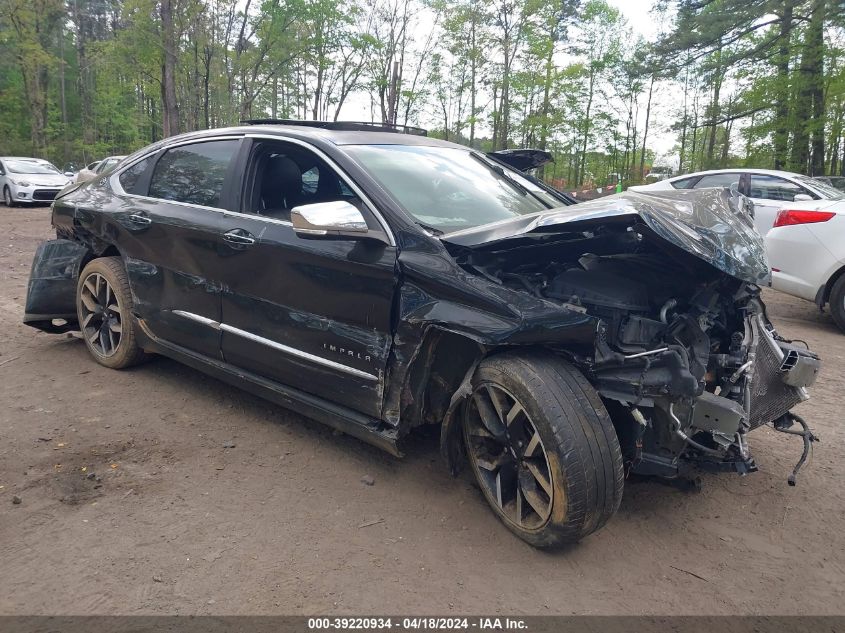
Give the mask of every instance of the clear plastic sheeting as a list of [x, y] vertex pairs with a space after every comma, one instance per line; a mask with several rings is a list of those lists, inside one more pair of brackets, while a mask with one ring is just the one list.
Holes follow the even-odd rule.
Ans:
[[745, 197], [724, 189], [705, 189], [642, 193], [628, 192], [600, 199], [445, 235], [440, 239], [457, 245], [473, 247], [531, 234], [571, 231], [588, 231], [607, 222], [622, 221], [638, 216], [658, 236], [736, 278], [759, 285], [768, 285], [770, 276], [762, 238], [753, 227], [749, 201]]

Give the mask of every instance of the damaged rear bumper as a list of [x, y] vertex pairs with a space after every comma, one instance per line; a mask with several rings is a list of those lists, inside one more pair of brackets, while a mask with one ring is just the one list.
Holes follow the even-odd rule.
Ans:
[[91, 252], [84, 246], [71, 240], [56, 239], [42, 243], [38, 248], [34, 257], [28, 285], [23, 322], [34, 328], [53, 333], [60, 333], [78, 328], [75, 298], [79, 272]]

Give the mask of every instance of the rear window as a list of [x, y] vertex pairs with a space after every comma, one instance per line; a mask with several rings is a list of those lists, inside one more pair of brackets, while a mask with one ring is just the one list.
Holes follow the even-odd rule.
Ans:
[[150, 162], [150, 158], [145, 158], [122, 172], [118, 177], [122, 188], [127, 193], [138, 195], [144, 195], [147, 193], [141, 190], [140, 184], [141, 178], [149, 166]]
[[671, 184], [675, 189], [690, 189], [698, 177], [689, 177], [683, 179], [672, 181]]
[[695, 189], [712, 188], [725, 188], [738, 187], [741, 174], [738, 172], [730, 173], [712, 174], [703, 176], [694, 186]]
[[156, 164], [150, 183], [148, 196], [157, 198], [210, 207], [219, 207], [226, 174], [230, 163], [238, 147], [239, 140], [219, 140], [180, 146], [166, 151]]

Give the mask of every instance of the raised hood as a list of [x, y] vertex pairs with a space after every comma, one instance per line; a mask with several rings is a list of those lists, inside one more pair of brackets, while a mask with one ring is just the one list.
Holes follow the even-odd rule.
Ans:
[[761, 285], [768, 285], [770, 275], [762, 239], [755, 229], [748, 211], [748, 200], [741, 196], [732, 195], [728, 189], [705, 189], [701, 190], [683, 190], [651, 191], [647, 193], [630, 192], [486, 225], [444, 235], [440, 239], [451, 244], [473, 248], [539, 234], [588, 231], [596, 226], [610, 222], [633, 221], [638, 217], [659, 237], [703, 260], [723, 272], [742, 280]]
[[543, 150], [535, 149], [507, 149], [489, 153], [488, 155], [520, 171], [527, 171], [544, 165], [554, 161], [551, 153]]

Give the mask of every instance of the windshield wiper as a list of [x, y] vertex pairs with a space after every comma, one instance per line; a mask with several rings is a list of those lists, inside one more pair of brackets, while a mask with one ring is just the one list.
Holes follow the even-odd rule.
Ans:
[[473, 158], [481, 162], [495, 173], [499, 175], [502, 178], [522, 195], [530, 195], [531, 193], [527, 188], [511, 176], [505, 172], [504, 168], [499, 165], [492, 163], [479, 153], [472, 151], [469, 153]]

